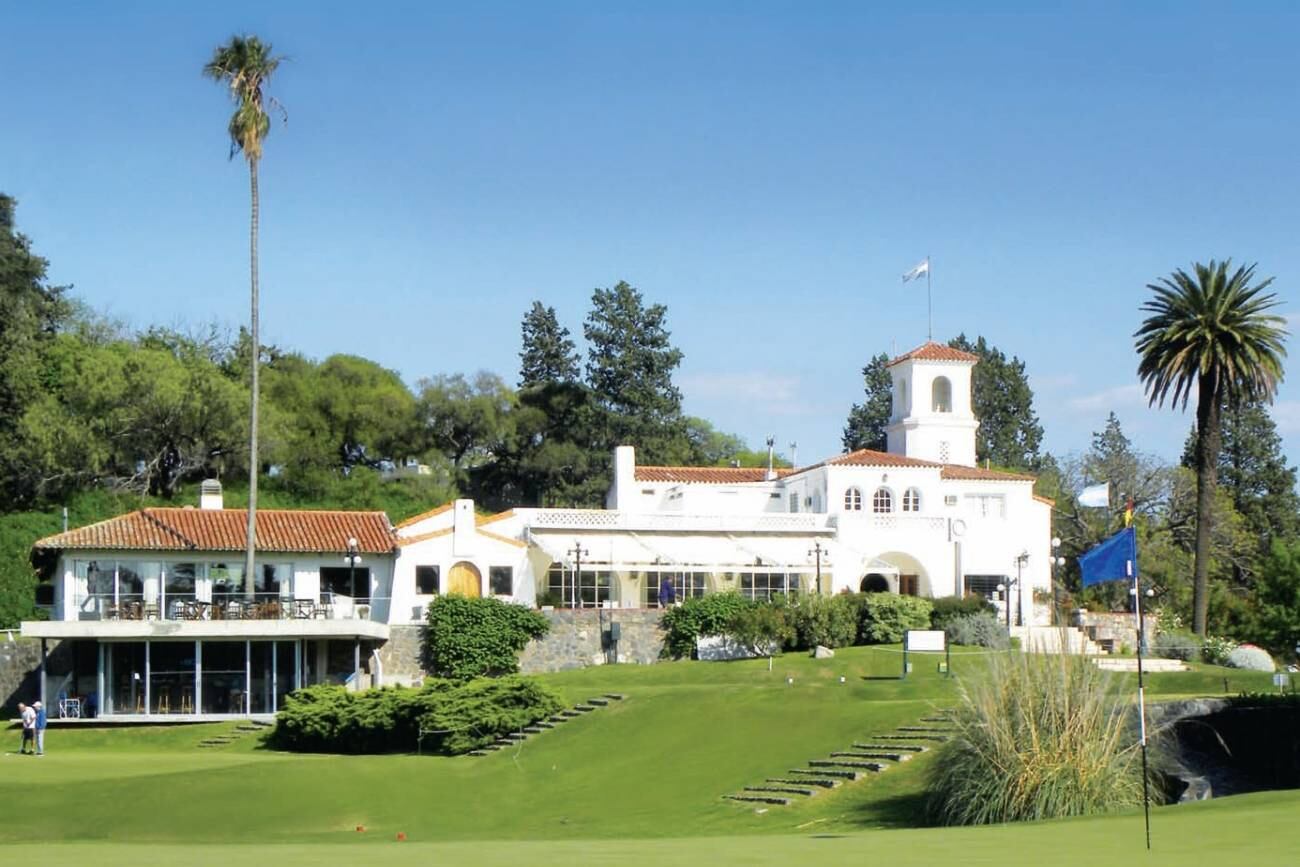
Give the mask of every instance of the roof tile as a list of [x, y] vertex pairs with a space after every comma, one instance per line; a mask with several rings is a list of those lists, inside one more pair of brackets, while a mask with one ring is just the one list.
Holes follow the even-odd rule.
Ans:
[[945, 480], [1027, 481], [1033, 482], [1037, 480], [1035, 476], [1026, 474], [948, 464], [943, 467], [941, 478]]
[[920, 360], [976, 363], [980, 359], [977, 355], [950, 347], [933, 341], [929, 341], [920, 346], [889, 361], [886, 366], [890, 367], [909, 360]]
[[[731, 483], [760, 482], [766, 480], [767, 468], [737, 467], [680, 467], [658, 466], [638, 466], [635, 470], [635, 480], [639, 482], [706, 483], [722, 484]], [[774, 471], [778, 477], [790, 474], [792, 470], [785, 468], [779, 468]]]

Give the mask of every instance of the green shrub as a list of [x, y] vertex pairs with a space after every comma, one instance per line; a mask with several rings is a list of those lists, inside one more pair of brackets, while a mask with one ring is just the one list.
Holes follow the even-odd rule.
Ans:
[[794, 609], [778, 604], [753, 604], [739, 609], [727, 625], [726, 634], [752, 654], [760, 656], [771, 656], [779, 653], [786, 642], [794, 640], [795, 630], [788, 621], [788, 613]]
[[438, 597], [428, 606], [424, 650], [426, 668], [437, 676], [465, 680], [477, 677], [510, 674], [518, 671], [518, 655], [531, 639], [543, 637], [549, 629], [549, 622], [542, 614], [526, 607], [492, 598], [470, 598], [455, 593]]
[[797, 604], [790, 606], [788, 611], [793, 629], [795, 646], [802, 649], [810, 649], [819, 645], [834, 648], [852, 645], [857, 638], [860, 614], [860, 606], [856, 598], [848, 594], [834, 596], [806, 595], [798, 599]]
[[949, 618], [944, 630], [950, 643], [958, 645], [983, 647], [992, 649], [1003, 650], [1010, 646], [1008, 631], [991, 611], [980, 611], [975, 613], [965, 614]]
[[430, 733], [422, 743], [425, 751], [461, 754], [553, 714], [563, 706], [557, 694], [531, 678], [516, 677], [486, 678], [465, 682], [432, 679], [419, 689], [395, 687], [352, 692], [341, 686], [325, 685], [308, 687], [289, 694], [271, 736], [271, 744], [291, 751], [366, 754], [415, 751], [420, 728]]
[[1202, 648], [1202, 655], [1205, 662], [1213, 665], [1226, 666], [1228, 662], [1228, 656], [1237, 646], [1237, 641], [1224, 637], [1211, 635], [1205, 638]]
[[1191, 661], [1196, 659], [1201, 655], [1202, 647], [1200, 640], [1195, 634], [1187, 631], [1178, 630], [1159, 633], [1154, 640], [1152, 648], [1154, 655], [1164, 658]]
[[1141, 768], [1127, 714], [1130, 703], [1119, 691], [1124, 679], [1104, 673], [1086, 659], [1068, 654], [999, 654], [991, 657], [988, 673], [962, 681], [959, 704], [953, 713], [954, 737], [941, 747], [927, 779], [927, 806], [933, 820], [946, 825], [988, 824], [1094, 814], [1129, 808], [1142, 804]]
[[689, 658], [695, 653], [697, 638], [725, 634], [732, 621], [739, 611], [758, 604], [733, 591], [689, 598], [679, 605], [667, 610], [661, 621], [661, 627], [666, 631], [664, 654], [676, 658]]
[[901, 643], [907, 630], [929, 630], [932, 607], [930, 600], [918, 597], [888, 593], [863, 594], [861, 605], [862, 614], [859, 629], [859, 641], [864, 644]]
[[963, 597], [949, 596], [932, 599], [931, 628], [937, 630], [945, 630], [950, 622], [957, 618], [986, 612], [996, 613], [994, 606], [982, 596], [974, 595]]

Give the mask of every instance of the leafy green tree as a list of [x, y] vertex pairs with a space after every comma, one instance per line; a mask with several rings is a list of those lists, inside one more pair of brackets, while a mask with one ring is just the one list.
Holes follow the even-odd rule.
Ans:
[[862, 449], [886, 450], [887, 444], [886, 429], [892, 413], [892, 379], [888, 370], [889, 356], [883, 352], [871, 358], [862, 371], [865, 391], [864, 403], [852, 405], [842, 436], [842, 444], [846, 452]]
[[667, 308], [661, 304], [646, 305], [640, 292], [622, 280], [611, 289], [595, 289], [592, 299], [592, 307], [584, 326], [584, 335], [589, 345], [586, 374], [598, 407], [605, 411], [606, 447], [630, 443], [638, 448], [643, 463], [682, 463], [688, 454], [681, 411], [681, 395], [672, 378], [684, 355], [672, 345], [666, 324]]
[[1300, 539], [1274, 539], [1260, 566], [1259, 576], [1255, 589], [1248, 633], [1251, 639], [1277, 655], [1294, 658], [1300, 642]]
[[575, 382], [579, 379], [578, 356], [568, 329], [560, 325], [553, 307], [544, 306], [540, 301], [534, 301], [533, 305], [525, 315], [521, 325], [522, 337], [521, 362], [519, 388], [523, 388], [548, 383], [566, 383]]
[[279, 107], [275, 100], [266, 96], [263, 90], [283, 58], [273, 56], [271, 45], [254, 36], [232, 36], [228, 42], [215, 50], [211, 59], [203, 68], [203, 74], [228, 88], [236, 108], [229, 121], [227, 130], [230, 140], [230, 158], [241, 152], [248, 163], [250, 183], [250, 337], [254, 351], [250, 365], [249, 488], [245, 562], [245, 593], [251, 599], [254, 592], [254, 561], [257, 482], [260, 467], [258, 457], [259, 361], [259, 314], [258, 237], [260, 210], [258, 171], [263, 142], [269, 132], [271, 121], [266, 107]]
[[1002, 351], [992, 346], [981, 336], [972, 343], [962, 334], [948, 342], [948, 346], [978, 355], [979, 361], [973, 370], [972, 393], [973, 411], [980, 423], [976, 437], [976, 460], [1011, 469], [1036, 470], [1041, 462], [1039, 451], [1044, 431], [1033, 408], [1033, 392], [1029, 385], [1024, 362], [1014, 356], [1009, 359]]
[[[1222, 412], [1222, 444], [1217, 467], [1217, 484], [1230, 493], [1234, 507], [1244, 518], [1250, 531], [1260, 540], [1261, 553], [1267, 552], [1273, 539], [1293, 537], [1300, 533], [1300, 495], [1296, 495], [1297, 468], [1288, 464], [1276, 426], [1266, 407], [1257, 403], [1235, 407], [1226, 407]], [[1183, 466], [1195, 468], [1196, 439], [1194, 429], [1187, 438], [1182, 459]]]
[[8, 503], [30, 503], [38, 494], [37, 480], [22, 457], [19, 429], [24, 413], [42, 394], [44, 357], [57, 329], [68, 320], [69, 306], [64, 296], [65, 288], [52, 286], [46, 280], [48, 262], [31, 251], [30, 241], [16, 230], [14, 219], [15, 201], [8, 196], [0, 193], [0, 492]]
[[1185, 409], [1194, 388], [1197, 396], [1196, 421], [1197, 528], [1194, 575], [1194, 632], [1206, 636], [1212, 519], [1221, 441], [1221, 408], [1271, 400], [1281, 377], [1285, 333], [1282, 318], [1270, 312], [1279, 303], [1275, 293], [1264, 294], [1272, 278], [1255, 283], [1254, 266], [1242, 266], [1229, 274], [1230, 261], [1206, 264], [1195, 263], [1192, 275], [1180, 269], [1148, 286], [1155, 296], [1144, 303], [1141, 310], [1149, 314], [1134, 336], [1140, 360], [1138, 370], [1152, 405], [1163, 405], [1172, 390], [1171, 407]]
[[468, 489], [472, 474], [489, 464], [508, 449], [515, 432], [515, 414], [518, 397], [498, 376], [484, 371], [477, 374], [472, 381], [459, 374], [438, 376], [420, 381], [416, 408], [418, 429], [416, 436], [423, 450], [440, 453], [450, 461], [456, 473], [458, 488]]
[[338, 466], [346, 472], [359, 465], [376, 468], [383, 459], [401, 459], [411, 438], [416, 415], [416, 400], [398, 374], [364, 358], [348, 355], [333, 355], [326, 359], [316, 371], [317, 387], [315, 405], [329, 445], [335, 453]]

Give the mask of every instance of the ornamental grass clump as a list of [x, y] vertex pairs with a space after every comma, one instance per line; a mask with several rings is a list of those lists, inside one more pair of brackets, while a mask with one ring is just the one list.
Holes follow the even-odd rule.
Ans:
[[953, 713], [954, 736], [941, 748], [928, 779], [928, 809], [933, 821], [947, 825], [989, 824], [1102, 813], [1142, 805], [1141, 763], [1130, 715], [1131, 701], [1119, 694], [1121, 679], [1100, 670], [1086, 659], [1064, 654], [1009, 654], [992, 658], [987, 673], [962, 682], [960, 703]]

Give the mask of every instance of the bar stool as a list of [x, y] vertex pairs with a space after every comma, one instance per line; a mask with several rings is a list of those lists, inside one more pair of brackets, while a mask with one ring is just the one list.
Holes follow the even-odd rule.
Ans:
[[193, 690], [187, 687], [181, 688], [181, 702], [180, 713], [185, 714], [189, 714], [194, 712], [193, 699]]

